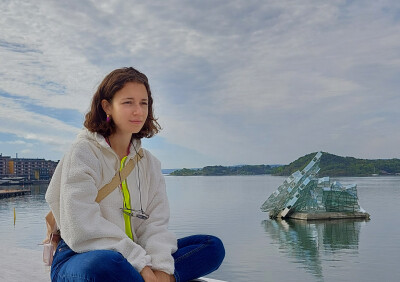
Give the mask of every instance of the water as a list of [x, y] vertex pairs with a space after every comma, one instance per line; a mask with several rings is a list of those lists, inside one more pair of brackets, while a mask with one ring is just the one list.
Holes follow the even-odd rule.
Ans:
[[[170, 228], [180, 237], [200, 233], [217, 235], [225, 243], [226, 257], [221, 268], [209, 277], [229, 281], [400, 281], [400, 271], [398, 264], [400, 257], [400, 177], [336, 178], [343, 184], [357, 183], [360, 202], [362, 207], [371, 214], [371, 221], [344, 220], [307, 223], [303, 221], [276, 221], [268, 219], [267, 214], [260, 211], [260, 205], [285, 180], [285, 177], [263, 176], [195, 177], [166, 177], [168, 195], [170, 200], [171, 212]], [[33, 195], [0, 200], [0, 250], [4, 250], [5, 246], [18, 249], [27, 250], [27, 254], [40, 254], [41, 247], [36, 244], [43, 239], [45, 228], [43, 219], [48, 210], [44, 200], [46, 185], [31, 187]], [[13, 210], [14, 206], [16, 210], [16, 224], [13, 223]], [[17, 252], [14, 256], [24, 255]]]

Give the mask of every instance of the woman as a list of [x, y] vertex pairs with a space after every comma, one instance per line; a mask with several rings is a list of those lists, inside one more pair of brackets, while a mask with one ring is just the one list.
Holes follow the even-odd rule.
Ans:
[[168, 231], [169, 207], [160, 162], [149, 152], [143, 149], [143, 157], [122, 184], [99, 203], [95, 201], [99, 189], [109, 182], [118, 171], [137, 154], [141, 147], [141, 137], [149, 138], [158, 133], [160, 127], [153, 115], [153, 101], [147, 77], [133, 68], [124, 68], [114, 70], [104, 78], [93, 97], [90, 111], [86, 115], [84, 124], [86, 128], [79, 133], [70, 150], [59, 163], [47, 190], [46, 197], [60, 230], [62, 239], [57, 246], [51, 270], [51, 281], [187, 281], [207, 274], [217, 269], [221, 264], [225, 254], [222, 242], [216, 237], [204, 235], [196, 235], [177, 240], [174, 234]]

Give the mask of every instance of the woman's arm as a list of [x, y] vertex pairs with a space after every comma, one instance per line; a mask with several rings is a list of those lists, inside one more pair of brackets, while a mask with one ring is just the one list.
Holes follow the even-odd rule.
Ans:
[[172, 255], [177, 249], [177, 243], [176, 236], [168, 230], [169, 216], [169, 206], [166, 192], [165, 181], [161, 173], [161, 166], [158, 160], [146, 151], [149, 161], [147, 173], [150, 178], [149, 183], [149, 203], [145, 212], [149, 214], [149, 219], [145, 220], [137, 229], [138, 243], [147, 251], [145, 252], [151, 256], [152, 267], [153, 271], [158, 270], [170, 275], [174, 273], [174, 260]]

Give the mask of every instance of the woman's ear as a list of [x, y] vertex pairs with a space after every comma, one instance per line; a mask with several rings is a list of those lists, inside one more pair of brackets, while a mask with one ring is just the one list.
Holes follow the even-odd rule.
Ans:
[[111, 112], [111, 104], [105, 99], [104, 98], [101, 102], [101, 105], [103, 109], [106, 114], [110, 114]]

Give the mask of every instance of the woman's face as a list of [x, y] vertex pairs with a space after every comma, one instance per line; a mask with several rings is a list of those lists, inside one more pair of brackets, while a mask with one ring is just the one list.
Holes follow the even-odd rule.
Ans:
[[141, 130], [148, 116], [148, 96], [146, 88], [142, 83], [128, 82], [122, 89], [116, 92], [112, 100], [111, 104], [107, 102], [103, 107], [106, 113], [110, 115], [116, 126], [116, 133], [130, 134], [137, 133]]

